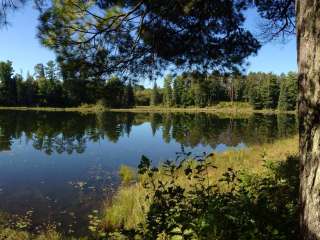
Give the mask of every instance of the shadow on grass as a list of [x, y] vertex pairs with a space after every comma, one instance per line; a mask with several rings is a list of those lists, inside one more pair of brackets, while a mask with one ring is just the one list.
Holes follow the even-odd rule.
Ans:
[[297, 156], [292, 156], [283, 162], [265, 162], [265, 171], [258, 174], [243, 172], [235, 172], [232, 168], [228, 170], [219, 181], [213, 181], [210, 177], [210, 173], [215, 167], [211, 162], [201, 158], [196, 161], [185, 160], [178, 163], [167, 162], [160, 168], [152, 167], [149, 160], [144, 157], [141, 162], [139, 169], [142, 184], [147, 193], [146, 201], [150, 203], [143, 220], [134, 229], [123, 228], [119, 231], [110, 235], [109, 239], [170, 239], [174, 240], [183, 239], [219, 239], [223, 240], [256, 239], [267, 240], [279, 239], [298, 240], [298, 191], [299, 187], [298, 160]]

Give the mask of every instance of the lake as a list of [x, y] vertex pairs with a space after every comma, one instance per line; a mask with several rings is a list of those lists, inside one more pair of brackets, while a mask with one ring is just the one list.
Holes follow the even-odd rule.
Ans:
[[0, 111], [0, 212], [6, 212], [12, 214], [25, 214], [28, 210], [33, 210], [33, 219], [36, 226], [45, 223], [55, 223], [65, 231], [77, 230], [76, 234], [85, 233], [89, 214], [95, 209], [99, 209], [104, 200], [111, 197], [119, 182], [118, 169], [123, 164], [135, 167], [139, 164], [141, 156], [145, 155], [156, 164], [167, 159], [175, 159], [177, 153], [183, 151], [195, 154], [208, 153], [214, 151], [220, 152], [233, 148], [240, 149], [251, 145], [271, 142], [277, 139], [289, 137], [297, 133], [297, 121], [295, 115], [269, 115], [255, 114], [244, 117], [229, 117], [203, 113], [194, 114], [118, 113], [86, 114], [67, 112], [4, 111]]

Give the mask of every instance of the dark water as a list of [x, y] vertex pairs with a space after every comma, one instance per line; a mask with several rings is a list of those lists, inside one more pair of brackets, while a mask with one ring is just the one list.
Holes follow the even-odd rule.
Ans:
[[87, 216], [93, 209], [99, 209], [103, 200], [112, 194], [118, 182], [117, 172], [120, 165], [124, 164], [136, 167], [142, 155], [146, 155], [156, 163], [162, 160], [175, 157], [182, 148], [195, 154], [204, 152], [223, 151], [231, 147], [239, 148], [271, 141], [276, 139], [288, 137], [297, 133], [297, 123], [295, 115], [263, 115], [259, 114], [244, 118], [237, 117], [233, 118], [220, 117], [210, 114], [151, 114], [111, 113], [82, 115], [77, 113], [0, 111], [0, 210], [12, 214], [23, 214], [29, 210], [34, 210], [33, 219], [36, 225], [47, 222], [56, 223], [63, 222], [61, 227], [65, 230], [69, 228], [78, 229], [79, 234], [86, 229], [79, 227], [87, 225]]

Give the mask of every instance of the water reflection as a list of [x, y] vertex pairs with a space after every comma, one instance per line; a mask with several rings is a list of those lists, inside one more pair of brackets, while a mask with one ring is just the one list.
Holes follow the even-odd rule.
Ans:
[[0, 111], [0, 211], [22, 214], [31, 209], [34, 209], [34, 219], [36, 224], [47, 221], [56, 222], [63, 222], [63, 230], [70, 225], [80, 233], [86, 230], [80, 226], [86, 226], [87, 216], [92, 210], [98, 208], [102, 200], [111, 195], [118, 180], [117, 175], [118, 168], [122, 163], [136, 167], [143, 153], [155, 162], [169, 158], [175, 158], [175, 153], [183, 148], [196, 154], [200, 152], [221, 151], [226, 148], [270, 142], [276, 139], [288, 137], [297, 133], [297, 121], [295, 115], [264, 115], [258, 114], [247, 117], [223, 117], [205, 113], [193, 114], [180, 113], [176, 114], [148, 114], [119, 113], [87, 114], [58, 112]]
[[27, 143], [31, 142], [33, 148], [44, 152], [49, 155], [56, 153], [60, 154], [65, 153], [71, 154], [75, 152], [80, 154], [85, 152], [88, 143], [96, 143], [100, 141], [106, 140], [113, 143], [117, 143], [121, 137], [125, 136], [129, 137], [133, 127], [136, 127], [145, 123], [150, 123], [150, 130], [153, 136], [160, 131], [164, 143], [169, 143], [174, 141], [188, 147], [195, 147], [200, 144], [209, 146], [214, 150], [220, 143], [230, 146], [235, 146], [242, 142], [248, 145], [266, 142], [276, 139], [290, 136], [297, 132], [297, 123], [295, 115], [268, 115], [256, 114], [246, 118], [222, 118], [215, 115], [202, 113], [196, 114], [174, 114], [170, 113], [166, 114], [161, 114], [105, 113], [97, 115], [92, 114], [84, 115], [77, 113], [47, 112], [29, 112], [1, 111], [0, 118], [0, 151], [10, 151], [14, 142], [23, 140]]

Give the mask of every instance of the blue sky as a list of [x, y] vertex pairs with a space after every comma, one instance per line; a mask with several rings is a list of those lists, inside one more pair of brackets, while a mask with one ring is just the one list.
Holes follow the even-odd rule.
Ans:
[[[0, 29], [0, 61], [9, 60], [13, 62], [14, 68], [19, 74], [22, 70], [24, 76], [29, 70], [32, 74], [34, 65], [38, 63], [45, 63], [56, 58], [55, 57], [54, 53], [40, 45], [40, 43], [36, 37], [37, 15], [37, 11], [32, 8], [31, 3], [29, 3], [26, 7], [16, 12], [9, 18], [11, 25], [6, 28]], [[294, 38], [285, 44], [281, 44], [276, 42], [272, 42], [265, 45], [259, 51], [257, 56], [253, 56], [248, 59], [250, 63], [247, 71], [254, 71], [273, 72], [279, 74], [283, 72], [293, 71], [297, 71], [296, 60], [296, 44]], [[255, 16], [255, 14], [249, 13], [248, 25], [254, 32], [257, 27], [259, 21]]]

